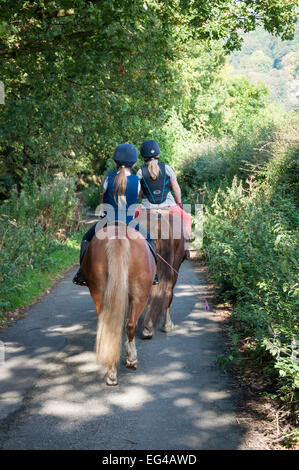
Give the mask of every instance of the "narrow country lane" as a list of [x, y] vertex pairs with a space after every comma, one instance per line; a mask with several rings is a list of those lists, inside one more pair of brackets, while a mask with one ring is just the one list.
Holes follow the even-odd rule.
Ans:
[[237, 422], [234, 412], [235, 398], [229, 383], [229, 377], [221, 373], [216, 364], [217, 355], [223, 351], [224, 345], [217, 318], [212, 311], [205, 310], [203, 301], [195, 294], [191, 284], [201, 292], [206, 288], [204, 279], [199, 275], [191, 261], [185, 261], [181, 268], [183, 279], [177, 283], [173, 305], [172, 318], [176, 326], [173, 332], [167, 335], [158, 330], [152, 341], [140, 340], [141, 322], [136, 339], [139, 363], [137, 371], [125, 369], [123, 358], [119, 368], [119, 386], [108, 388], [104, 382], [104, 373], [95, 362], [94, 345], [97, 321], [93, 303], [87, 288], [76, 286], [71, 283], [74, 269], [46, 295], [26, 313], [26, 317], [0, 332], [0, 340], [5, 343], [6, 362], [0, 366], [0, 449], [83, 449], [126, 450], [143, 449], [147, 450], [176, 449], [245, 449], [245, 429]]

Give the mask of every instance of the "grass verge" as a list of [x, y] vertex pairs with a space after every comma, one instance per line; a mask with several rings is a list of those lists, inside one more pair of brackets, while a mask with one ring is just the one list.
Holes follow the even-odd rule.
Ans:
[[42, 267], [37, 266], [32, 269], [28, 269], [17, 278], [10, 280], [11, 287], [9, 296], [9, 300], [4, 296], [1, 302], [0, 321], [0, 327], [5, 327], [12, 321], [17, 319], [21, 314], [23, 309], [33, 303], [52, 286], [54, 282], [62, 276], [74, 263], [78, 262], [79, 257], [80, 245], [82, 235], [80, 232], [71, 233], [65, 241], [56, 241], [51, 248], [51, 252], [47, 254], [48, 264], [46, 269], [43, 262]]

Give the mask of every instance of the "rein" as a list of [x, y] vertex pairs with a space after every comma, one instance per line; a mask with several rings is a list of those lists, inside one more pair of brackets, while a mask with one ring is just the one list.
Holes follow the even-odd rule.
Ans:
[[[175, 270], [175, 268], [168, 263], [160, 254], [156, 253], [158, 257], [170, 267], [177, 275], [181, 277], [181, 279], [188, 283], [188, 279], [187, 281], [179, 272]], [[210, 310], [210, 308], [207, 300], [204, 297], [205, 306], [205, 310]], [[202, 297], [193, 286], [191, 283], [191, 286], [196, 293], [200, 298]]]

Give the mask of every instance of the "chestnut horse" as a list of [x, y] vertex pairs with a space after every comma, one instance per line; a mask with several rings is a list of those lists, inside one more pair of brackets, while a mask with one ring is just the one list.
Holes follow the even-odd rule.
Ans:
[[98, 362], [108, 366], [106, 381], [107, 385], [117, 385], [117, 364], [120, 358], [123, 326], [126, 322], [127, 341], [126, 346], [126, 367], [137, 369], [137, 353], [135, 343], [135, 336], [138, 320], [148, 301], [156, 269], [154, 259], [146, 241], [141, 234], [134, 229], [118, 223], [110, 225], [98, 231], [91, 241], [88, 247], [81, 264], [82, 273], [95, 303], [96, 311], [99, 320], [98, 324], [96, 342], [96, 353]]
[[[155, 239], [157, 252], [158, 256], [157, 271], [160, 283], [153, 287], [147, 307], [142, 334], [143, 339], [151, 339], [155, 328], [164, 314], [162, 330], [167, 333], [171, 331], [174, 326], [170, 314], [171, 305], [173, 297], [173, 290], [177, 280], [177, 273], [182, 263], [187, 256], [186, 243], [189, 237], [181, 217], [175, 213], [166, 209], [153, 209], [142, 211], [138, 216], [136, 220], [148, 230]], [[159, 256], [164, 257], [164, 262]], [[170, 267], [171, 265], [175, 271]]]

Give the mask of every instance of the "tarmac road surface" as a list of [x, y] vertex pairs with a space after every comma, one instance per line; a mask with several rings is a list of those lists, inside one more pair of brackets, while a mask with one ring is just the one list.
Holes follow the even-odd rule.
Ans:
[[223, 338], [217, 318], [212, 311], [206, 311], [203, 299], [195, 294], [194, 287], [202, 294], [206, 287], [204, 279], [196, 271], [196, 266], [190, 261], [185, 261], [181, 268], [182, 277], [176, 285], [172, 311], [172, 318], [175, 324], [173, 332], [166, 334], [158, 330], [152, 340], [141, 340], [141, 318], [136, 340], [139, 361], [137, 371], [127, 370], [124, 365], [124, 353], [118, 371], [119, 386], [107, 387], [104, 380], [104, 371], [95, 362], [94, 346], [97, 320], [93, 303], [87, 288], [73, 285], [71, 281], [76, 269], [71, 271], [54, 288], [27, 312], [25, 317], [0, 332], [0, 340], [5, 344], [5, 361], [0, 367], [0, 449], [50, 449], [161, 450], [246, 449], [244, 428], [236, 421], [235, 408], [235, 397], [229, 382], [229, 376], [221, 373], [216, 363], [217, 355], [224, 352]]

